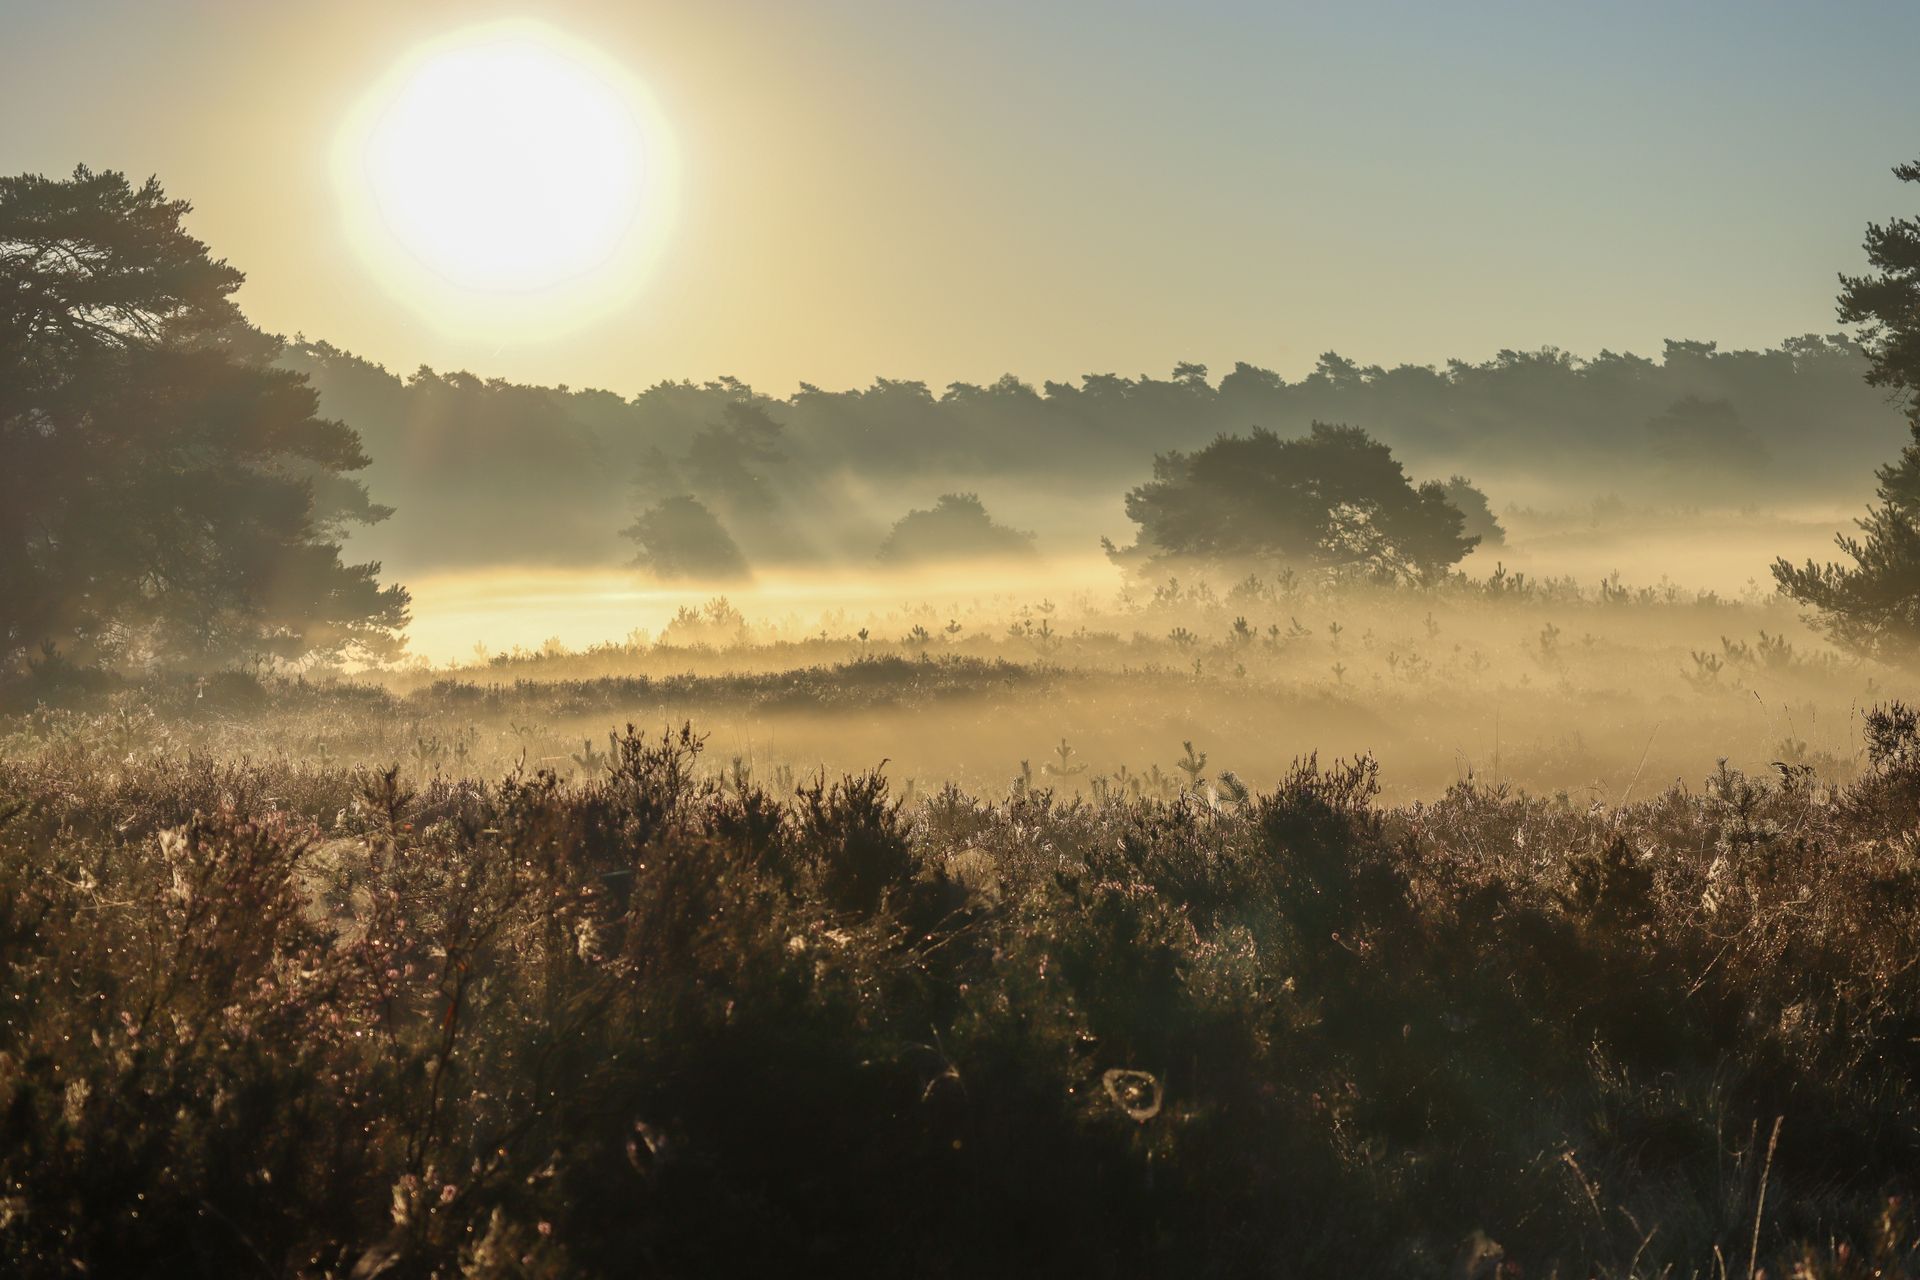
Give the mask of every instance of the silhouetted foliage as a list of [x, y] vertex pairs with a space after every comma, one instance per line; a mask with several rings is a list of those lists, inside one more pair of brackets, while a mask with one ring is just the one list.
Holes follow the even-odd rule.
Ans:
[[985, 557], [1017, 557], [1033, 555], [1033, 535], [994, 522], [978, 496], [972, 493], [943, 494], [932, 509], [913, 510], [894, 524], [878, 554], [883, 563], [909, 563]]
[[[1869, 224], [1863, 244], [1874, 274], [1842, 277], [1838, 317], [1844, 322], [1863, 326], [1862, 343], [1872, 366], [1867, 379], [1871, 385], [1889, 387], [1902, 397], [1909, 417], [1920, 431], [1920, 218], [1902, 217], [1883, 224]], [[1920, 182], [1919, 161], [1898, 166], [1893, 171], [1904, 182]]]
[[[1897, 218], [1886, 224], [1870, 224], [1864, 245], [1875, 275], [1843, 276], [1839, 305], [1841, 320], [1863, 325], [1865, 344], [1872, 363], [1867, 382], [1892, 389], [1903, 399], [1912, 437], [1896, 461], [1876, 469], [1878, 504], [1856, 523], [1861, 534], [1837, 536], [1836, 543], [1853, 564], [1809, 562], [1797, 568], [1782, 557], [1772, 568], [1781, 591], [1817, 609], [1819, 622], [1836, 641], [1869, 655], [1909, 662], [1920, 656], [1920, 218]], [[1894, 170], [1903, 181], [1920, 182], [1919, 161]]]
[[1721, 488], [1750, 481], [1754, 474], [1767, 468], [1770, 455], [1741, 420], [1730, 402], [1723, 398], [1709, 400], [1687, 395], [1645, 424], [1651, 454], [1662, 462], [1676, 478]]
[[1475, 545], [1483, 547], [1499, 547], [1505, 544], [1505, 532], [1494, 513], [1487, 495], [1465, 476], [1454, 474], [1443, 484], [1443, 491], [1448, 501], [1463, 514], [1463, 533], [1477, 540]]
[[697, 437], [715, 443], [729, 405], [752, 404], [779, 422], [780, 466], [748, 465], [778, 501], [782, 518], [765, 537], [692, 477], [651, 499], [691, 491], [725, 520], [754, 564], [821, 556], [864, 561], [885, 532], [867, 517], [876, 481], [979, 490], [991, 505], [1000, 483], [1042, 481], [1054, 492], [1091, 504], [1144, 471], [1155, 452], [1201, 447], [1216, 434], [1259, 422], [1285, 435], [1305, 432], [1313, 420], [1359, 422], [1416, 472], [1466, 471], [1495, 493], [1519, 481], [1578, 504], [1613, 490], [1655, 501], [1699, 502], [1701, 471], [1656, 457], [1645, 425], [1689, 397], [1726, 402], [1773, 465], [1743, 474], [1745, 489], [1711, 497], [1834, 495], [1895, 445], [1880, 395], [1861, 380], [1869, 365], [1859, 346], [1843, 336], [1805, 335], [1763, 351], [1720, 350], [1711, 342], [1670, 342], [1651, 358], [1606, 351], [1585, 360], [1557, 350], [1505, 351], [1484, 362], [1452, 361], [1441, 367], [1366, 365], [1329, 353], [1311, 374], [1294, 380], [1242, 362], [1212, 386], [1193, 364], [1164, 377], [1094, 374], [1035, 387], [1010, 376], [985, 385], [957, 382], [939, 392], [918, 381], [879, 378], [863, 389], [832, 391], [805, 384], [793, 396], [776, 400], [734, 379], [663, 382], [630, 398], [600, 390], [530, 387], [424, 370], [405, 381], [322, 342], [295, 344], [283, 358], [320, 386], [326, 411], [349, 421], [364, 435], [381, 491], [401, 509], [374, 541], [426, 560], [609, 559], [629, 502], [624, 480], [656, 458], [684, 459]]
[[1127, 493], [1126, 514], [1141, 526], [1137, 546], [1115, 557], [1187, 558], [1216, 563], [1268, 560], [1385, 580], [1430, 580], [1464, 557], [1478, 540], [1463, 533], [1464, 518], [1437, 481], [1413, 486], [1389, 449], [1356, 427], [1315, 423], [1308, 437], [1286, 440], [1261, 427], [1245, 437], [1223, 435], [1195, 454], [1167, 453], [1155, 458], [1154, 480]]
[[1835, 543], [1853, 564], [1807, 562], [1797, 567], [1781, 557], [1771, 569], [1782, 592], [1818, 610], [1815, 621], [1834, 641], [1864, 654], [1894, 661], [1910, 661], [1920, 654], [1920, 440], [1904, 449], [1899, 460], [1877, 470], [1879, 504], [1856, 522], [1860, 535], [1838, 535]]
[[622, 534], [640, 545], [634, 564], [663, 579], [741, 580], [749, 576], [747, 562], [721, 522], [703, 503], [688, 494], [666, 498], [646, 508]]
[[763, 508], [774, 500], [770, 474], [786, 460], [781, 447], [781, 427], [762, 405], [749, 400], [729, 401], [722, 409], [720, 417], [697, 434], [688, 446], [684, 470], [698, 490], [723, 503], [744, 508]]
[[0, 503], [0, 665], [13, 665], [30, 649], [57, 645], [81, 660], [227, 660], [235, 657], [394, 652], [407, 618], [407, 593], [377, 584], [378, 564], [343, 565], [337, 544], [345, 523], [385, 517], [347, 475], [368, 464], [352, 429], [316, 416], [317, 396], [300, 374], [272, 367], [279, 343], [248, 326], [230, 299], [243, 277], [180, 227], [189, 205], [167, 199], [156, 180], [135, 188], [122, 175], [81, 169], [62, 182], [29, 174], [0, 180]]

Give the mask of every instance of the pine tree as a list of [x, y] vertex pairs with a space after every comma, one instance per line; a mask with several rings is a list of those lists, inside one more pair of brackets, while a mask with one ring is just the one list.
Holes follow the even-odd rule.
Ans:
[[409, 603], [405, 590], [377, 583], [378, 564], [343, 565], [338, 542], [346, 523], [385, 517], [350, 476], [369, 462], [351, 428], [318, 416], [318, 398], [303, 376], [274, 366], [281, 342], [249, 326], [230, 297], [245, 278], [182, 228], [188, 204], [167, 198], [155, 179], [135, 187], [122, 174], [79, 168], [67, 181], [27, 175], [0, 179], [0, 580], [0, 671], [49, 646], [78, 661], [221, 661], [350, 652], [381, 658], [397, 650]]
[[[1797, 568], [1782, 557], [1772, 568], [1782, 592], [1816, 609], [1819, 624], [1835, 641], [1864, 654], [1892, 661], [1911, 661], [1920, 656], [1920, 218], [1897, 218], [1885, 224], [1869, 224], [1864, 243], [1873, 274], [1842, 276], [1838, 307], [1841, 321], [1862, 326], [1862, 340], [1871, 361], [1868, 383], [1889, 388], [1903, 403], [1912, 438], [1897, 460], [1876, 470], [1878, 503], [1858, 523], [1859, 535], [1839, 535], [1836, 545], [1853, 564], [1809, 562]], [[1920, 182], [1920, 162], [1898, 166], [1894, 172], [1905, 182]]]

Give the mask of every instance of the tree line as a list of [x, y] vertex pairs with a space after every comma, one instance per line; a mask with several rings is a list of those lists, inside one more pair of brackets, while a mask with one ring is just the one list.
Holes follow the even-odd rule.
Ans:
[[[1392, 580], [1434, 582], [1498, 527], [1484, 492], [1461, 477], [1412, 481], [1407, 466], [1469, 440], [1481, 453], [1529, 437], [1528, 465], [1552, 471], [1592, 452], [1660, 474], [1751, 484], [1776, 455], [1843, 457], [1884, 435], [1889, 396], [1904, 408], [1913, 444], [1878, 473], [1880, 502], [1839, 546], [1851, 564], [1775, 565], [1781, 590], [1815, 607], [1838, 642], [1879, 656], [1910, 657], [1920, 639], [1920, 225], [1910, 218], [1868, 227], [1869, 274], [1843, 278], [1839, 313], [1859, 336], [1795, 339], [1770, 352], [1721, 353], [1709, 343], [1668, 343], [1663, 359], [1508, 352], [1482, 366], [1363, 368], [1330, 354], [1299, 384], [1244, 364], [1215, 384], [1199, 364], [1178, 364], [1169, 379], [1096, 377], [1035, 389], [1008, 377], [988, 387], [880, 381], [866, 391], [831, 393], [809, 386], [779, 401], [733, 379], [661, 384], [632, 399], [421, 370], [405, 381], [322, 342], [285, 342], [250, 325], [231, 299], [244, 277], [182, 228], [189, 207], [159, 187], [81, 168], [64, 181], [29, 174], [0, 180], [0, 656], [11, 670], [31, 658], [107, 663], [394, 655], [408, 618], [407, 591], [379, 581], [380, 563], [343, 558], [346, 533], [388, 518], [357, 474], [373, 466], [385, 498], [417, 511], [439, 537], [533, 558], [603, 546], [616, 530], [607, 505], [633, 509], [624, 531], [654, 573], [734, 576], [773, 551], [791, 558], [845, 551], [898, 561], [943, 554], [1025, 554], [1032, 538], [993, 520], [975, 492], [952, 491], [880, 529], [848, 490], [897, 473], [960, 478], [1003, 470], [1099, 485], [1153, 471], [1126, 493], [1136, 544], [1108, 549], [1120, 563], [1268, 558]], [[1647, 410], [1640, 436], [1624, 447], [1593, 427], [1600, 416]]]
[[326, 409], [360, 429], [382, 492], [402, 513], [370, 542], [421, 565], [510, 560], [609, 561], [632, 501], [631, 481], [663, 457], [679, 461], [726, 430], [728, 417], [746, 406], [779, 428], [780, 464], [765, 475], [766, 492], [811, 518], [764, 548], [767, 555], [795, 559], [865, 557], [887, 530], [869, 515], [871, 490], [994, 491], [1026, 483], [1081, 500], [1115, 493], [1151, 469], [1155, 455], [1259, 427], [1301, 436], [1316, 422], [1359, 424], [1421, 475], [1469, 474], [1498, 501], [1580, 504], [1612, 492], [1644, 505], [1733, 505], [1849, 496], [1869, 469], [1899, 446], [1899, 420], [1867, 377], [1873, 361], [1853, 337], [1803, 335], [1764, 351], [1720, 351], [1712, 342], [1668, 341], [1657, 359], [1606, 352], [1585, 361], [1560, 350], [1506, 351], [1485, 362], [1386, 368], [1360, 365], [1330, 352], [1298, 381], [1243, 363], [1216, 379], [1201, 364], [1178, 364], [1169, 377], [1097, 375], [1033, 386], [1010, 375], [987, 385], [878, 379], [868, 388], [771, 395], [735, 378], [660, 383], [628, 398], [603, 390], [532, 386], [422, 368], [403, 377], [318, 340], [290, 343], [281, 363], [310, 377]]

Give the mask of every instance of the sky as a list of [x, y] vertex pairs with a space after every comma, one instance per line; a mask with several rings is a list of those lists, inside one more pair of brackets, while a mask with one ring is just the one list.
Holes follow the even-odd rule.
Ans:
[[[1298, 377], [1329, 349], [1370, 364], [1483, 359], [1506, 347], [1656, 352], [1669, 336], [1756, 348], [1805, 331], [1832, 331], [1836, 272], [1860, 269], [1863, 225], [1914, 208], [1890, 167], [1920, 155], [1910, 51], [1920, 43], [1920, 4], [1859, 2], [1345, 3], [831, 0], [545, 0], [541, 5], [393, 0], [0, 0], [0, 172], [67, 173], [76, 163], [153, 175], [195, 205], [189, 228], [250, 276], [238, 300], [261, 327], [330, 341], [404, 373], [420, 365], [632, 394], [660, 380], [734, 375], [770, 392], [865, 385], [878, 376], [946, 382], [1168, 371], [1175, 361], [1252, 362]], [[418, 49], [478, 24], [533, 16], [643, 84], [677, 170], [655, 253], [586, 324], [472, 323], [414, 298], [356, 239], [335, 160], [344, 123], [380, 81]]]

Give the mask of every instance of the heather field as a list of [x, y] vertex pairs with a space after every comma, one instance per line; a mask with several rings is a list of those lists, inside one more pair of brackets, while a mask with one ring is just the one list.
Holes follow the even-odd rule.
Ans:
[[382, 671], [123, 678], [36, 663], [0, 726], [0, 1249], [17, 1274], [690, 1275], [788, 1269], [947, 1274], [1906, 1275], [1920, 1256], [1910, 1221], [1920, 1037], [1920, 737], [1881, 668], [1830, 650], [1778, 599], [1495, 578], [1425, 591], [1314, 590], [1253, 580], [949, 611], [927, 605], [806, 624], [754, 622], [720, 601], [685, 607], [657, 638]]
[[[79, 721], [0, 764], [0, 1246], [11, 1274], [678, 1275], [800, 1270], [938, 1274], [1874, 1276], [1911, 1273], [1920, 956], [1915, 828], [1920, 752], [1913, 714], [1897, 706], [1862, 717], [1863, 755], [1841, 783], [1809, 766], [1733, 770], [1606, 804], [1535, 795], [1475, 777], [1421, 802], [1382, 804], [1373, 760], [1300, 760], [1265, 786], [1197, 775], [1162, 793], [1109, 785], [1082, 796], [1037, 777], [986, 793], [931, 787], [904, 804], [882, 772], [773, 780], [714, 759], [698, 730], [620, 732], [591, 769], [361, 768], [264, 752], [218, 756], [113, 740], [114, 720]], [[926, 684], [1019, 683], [1005, 670], [947, 663]], [[299, 716], [357, 714], [314, 693], [278, 691]]]

